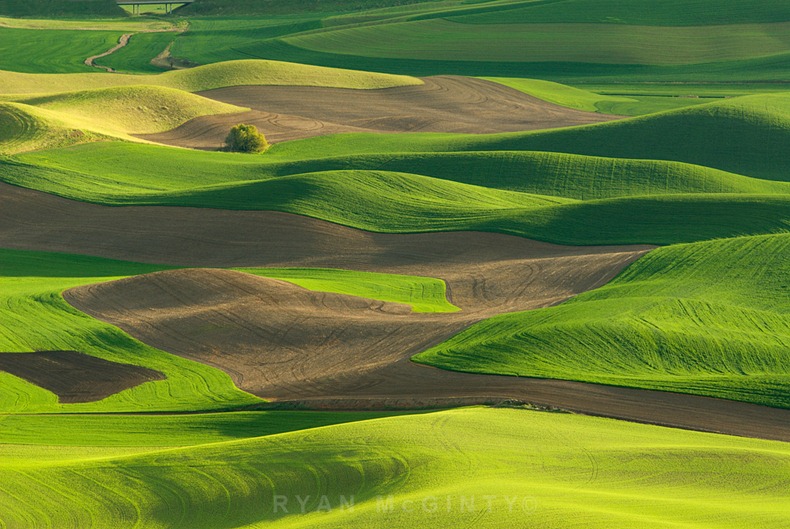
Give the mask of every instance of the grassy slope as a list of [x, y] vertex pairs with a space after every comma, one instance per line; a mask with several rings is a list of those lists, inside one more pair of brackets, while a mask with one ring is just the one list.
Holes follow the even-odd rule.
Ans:
[[[777, 179], [786, 178], [786, 161], [777, 146], [787, 128], [785, 96], [754, 96], [615, 123], [545, 132], [481, 136], [447, 135], [340, 135], [278, 145], [264, 157], [248, 157], [139, 146], [97, 146], [27, 156], [22, 159], [46, 167], [13, 166], [4, 174], [7, 181], [73, 198], [111, 204], [157, 204], [250, 209], [273, 209], [308, 215], [376, 231], [425, 231], [451, 229], [494, 230], [571, 244], [649, 242], [661, 244], [786, 230], [790, 216], [786, 183], [752, 179], [694, 166], [657, 162], [594, 158], [556, 154], [495, 152], [510, 149], [572, 150], [623, 157], [661, 157], [700, 162], [712, 160], [728, 169], [731, 164], [751, 175]], [[417, 170], [441, 178], [458, 178], [482, 187], [472, 188], [415, 175], [397, 174], [393, 170]], [[139, 168], [135, 162], [145, 149], [163, 149], [158, 162]], [[536, 194], [555, 196], [597, 200], [552, 205]], [[382, 163], [387, 171], [366, 172], [336, 170], [368, 164], [371, 169]], [[318, 158], [356, 152], [397, 154], [360, 155], [323, 161]], [[429, 151], [459, 151], [487, 149], [491, 153], [424, 154]], [[496, 192], [490, 187], [530, 193], [518, 195]], [[714, 128], [722, 133], [710, 137], [705, 128]], [[174, 175], [165, 183], [157, 176], [163, 173]], [[684, 130], [697, 131], [701, 136], [678, 134]], [[412, 195], [417, 191], [424, 197], [415, 203]], [[70, 170], [66, 178], [54, 175]], [[114, 162], [107, 172], [107, 160]]]
[[191, 119], [202, 115], [241, 112], [246, 109], [222, 103], [176, 89], [145, 86], [131, 86], [66, 93], [53, 96], [24, 99], [24, 103], [0, 103], [0, 154], [9, 154], [91, 142], [110, 138], [130, 140], [135, 140], [130, 134], [152, 133], [169, 130]]
[[105, 139], [104, 134], [94, 131], [85, 130], [66, 116], [50, 111], [16, 103], [0, 103], [0, 155], [4, 155], [41, 149], [60, 147]]
[[0, 27], [7, 28], [32, 29], [84, 30], [88, 31], [99, 30], [109, 30], [124, 33], [131, 33], [141, 31], [150, 31], [174, 30], [179, 26], [170, 21], [159, 18], [144, 18], [140, 17], [130, 18], [98, 18], [80, 19], [58, 18], [51, 19], [41, 18], [12, 18], [0, 16]]
[[58, 74], [29, 74], [5, 71], [0, 71], [0, 93], [15, 95], [46, 94], [123, 86], [146, 85], [162, 86], [194, 92], [237, 85], [284, 85], [321, 86], [339, 88], [370, 89], [419, 84], [420, 80], [412, 77], [326, 68], [274, 61], [240, 60], [183, 70], [172, 71], [154, 75], [129, 75], [120, 74], [108, 75], [100, 73], [62, 75]]
[[[766, 23], [790, 21], [790, 6], [782, 0], [743, 0], [731, 3], [714, 0], [665, 0], [646, 9], [643, 0], [569, 0], [562, 2], [523, 2], [522, 8], [506, 11], [507, 19], [518, 22], [596, 23], [640, 25], [683, 26], [726, 25], [749, 23]], [[495, 13], [476, 16], [482, 22], [502, 22], [502, 17]]]
[[[788, 8], [776, 0], [751, 0], [722, 8], [709, 0], [699, 0], [679, 10], [676, 0], [659, 9], [641, 10], [634, 0], [591, 6], [588, 0], [561, 2], [499, 0], [469, 3], [454, 0], [412, 3], [392, 1], [333, 2], [306, 0], [298, 3], [226, 2], [218, 0], [198, 3], [180, 10], [185, 16], [206, 13], [223, 17], [191, 18], [191, 30], [174, 38], [173, 55], [202, 64], [242, 58], [264, 58], [363, 70], [426, 74], [449, 73], [605, 81], [647, 80], [669, 81], [686, 80], [714, 81], [786, 79], [790, 42], [787, 38]], [[147, 35], [133, 39], [130, 48], [102, 61], [125, 71], [154, 71], [148, 61], [165, 47], [169, 36]], [[45, 30], [15, 35], [14, 42], [31, 42], [26, 61], [8, 54], [6, 69], [37, 72], [52, 71], [50, 63], [32, 43], [42, 37], [57, 45], [58, 34], [44, 36]], [[80, 61], [89, 55], [73, 47], [61, 50], [69, 60], [60, 62], [61, 71], [87, 71]], [[97, 32], [72, 32], [67, 40], [89, 48]], [[723, 38], [733, 45], [719, 46]], [[390, 4], [397, 7], [377, 9]]]
[[[299, 14], [314, 11], [342, 12], [381, 8], [392, 6], [428, 3], [432, 0], [292, 0], [288, 2], [281, 2], [277, 0], [203, 0], [182, 8], [177, 12], [182, 15], [209, 15], [213, 16], [234, 14], [243, 15], [260, 14], [264, 15], [277, 14]], [[454, 3], [461, 3], [456, 0]]]
[[[10, 445], [17, 445], [17, 450], [22, 450], [21, 445], [29, 446], [28, 452], [42, 459], [46, 458], [45, 447], [59, 447], [66, 450], [83, 448], [102, 449], [122, 455], [130, 448], [137, 448], [142, 451], [156, 451], [168, 447], [183, 447], [271, 435], [349, 422], [363, 421], [384, 416], [403, 414], [403, 412], [344, 412], [282, 411], [278, 410], [223, 413], [203, 413], [172, 415], [116, 414], [6, 414], [0, 421], [3, 427], [0, 433], [0, 465], [13, 462]], [[50, 457], [55, 461], [64, 457], [54, 452]]]
[[570, 108], [592, 112], [599, 112], [599, 104], [607, 102], [612, 105], [637, 102], [633, 98], [613, 96], [607, 96], [595, 93], [582, 89], [549, 81], [534, 79], [490, 77], [485, 79], [507, 86], [546, 101]]
[[[87, 448], [78, 456], [65, 446], [61, 461], [32, 461], [44, 449], [8, 446], [25, 454], [1, 468], [0, 522], [22, 529], [47, 525], [54, 520], [64, 529], [79, 527], [221, 528], [372, 527], [468, 527], [472, 518], [476, 527], [498, 527], [526, 520], [536, 529], [565, 526], [568, 520], [583, 520], [584, 527], [697, 528], [784, 527], [788, 514], [787, 490], [790, 483], [790, 454], [785, 444], [660, 428], [571, 415], [473, 408], [412, 416], [394, 417], [269, 436], [136, 455], [134, 447], [126, 448], [128, 455], [108, 454], [106, 449]], [[273, 495], [287, 496], [291, 515], [274, 511]], [[354, 502], [353, 510], [340, 508], [341, 496]], [[295, 495], [303, 497], [306, 514], [302, 514]], [[393, 512], [382, 502], [392, 495]], [[464, 503], [474, 496], [475, 508]], [[105, 444], [101, 439], [88, 445]]]
[[454, 312], [459, 310], [446, 299], [446, 284], [440, 279], [425, 277], [331, 269], [279, 268], [244, 268], [237, 270], [260, 276], [286, 281], [310, 290], [346, 294], [361, 297], [410, 305], [415, 312]]
[[417, 356], [417, 361], [457, 370], [578, 380], [700, 394], [790, 408], [790, 397], [786, 390], [790, 382], [790, 284], [790, 234], [712, 241], [657, 249], [638, 261], [608, 285], [553, 308], [496, 317], [476, 325], [447, 342]]
[[523, 140], [512, 143], [523, 149], [546, 150], [623, 158], [645, 158], [684, 161], [760, 178], [788, 181], [788, 166], [786, 158], [780, 154], [790, 141], [790, 96], [783, 94], [764, 94], [716, 102], [624, 121], [604, 124], [594, 127], [561, 130], [523, 136]]
[[[329, 171], [381, 171], [407, 173], [496, 189], [583, 200], [620, 197], [696, 193], [784, 194], [790, 192], [790, 184], [746, 177], [700, 166], [674, 162], [597, 157], [547, 152], [513, 151], [429, 152], [368, 154], [314, 158], [308, 151], [304, 159], [283, 160], [292, 156], [265, 156], [245, 156], [214, 152], [191, 151], [151, 145], [106, 142], [32, 153], [15, 157], [22, 164], [5, 163], [3, 179], [16, 184], [77, 199], [114, 203], [138, 202], [158, 193], [182, 194], [199, 188], [249, 183], [271, 178]], [[136, 162], [143, 158], [148, 161], [145, 165]]]
[[[498, 190], [415, 175], [378, 171], [335, 171], [292, 175], [264, 180], [161, 192], [120, 183], [110, 177], [89, 187], [82, 184], [90, 180], [74, 174], [65, 179], [62, 172], [45, 173], [23, 166], [21, 171], [8, 171], [18, 178], [5, 176], [6, 180], [75, 198], [109, 204], [150, 204], [274, 210], [305, 215], [373, 231], [392, 232], [416, 232], [458, 230], [497, 231], [561, 243], [582, 244], [656, 243], [663, 244], [745, 234], [755, 234], [786, 230], [790, 219], [790, 197], [786, 194], [726, 194], [694, 193], [593, 200], [578, 203], [569, 199]], [[70, 181], [69, 187], [57, 182]], [[190, 185], [182, 180], [180, 186]]]
[[223, 103], [176, 89], [151, 86], [131, 86], [63, 93], [56, 95], [22, 100], [26, 104], [62, 113], [83, 122], [86, 128], [99, 127], [108, 130], [116, 130], [131, 134], [143, 134], [161, 132], [172, 129], [194, 118], [205, 115], [242, 112], [246, 109]]

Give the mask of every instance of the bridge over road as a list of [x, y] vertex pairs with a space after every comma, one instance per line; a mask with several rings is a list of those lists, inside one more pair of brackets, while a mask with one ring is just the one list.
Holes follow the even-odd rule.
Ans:
[[193, 3], [195, 0], [164, 1], [161, 0], [117, 0], [117, 4], [121, 6], [128, 5], [132, 6], [132, 12], [139, 15], [141, 6], [152, 5], [165, 5], [165, 12], [168, 14], [172, 13], [174, 8]]

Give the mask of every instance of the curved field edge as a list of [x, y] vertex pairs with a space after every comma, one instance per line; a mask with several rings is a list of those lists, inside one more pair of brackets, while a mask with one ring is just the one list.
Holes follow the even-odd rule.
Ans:
[[[484, 509], [478, 525], [495, 527], [526, 516], [533, 528], [555, 527], [570, 518], [584, 516], [585, 527], [602, 528], [625, 524], [650, 529], [668, 526], [730, 528], [758, 525], [767, 529], [784, 527], [787, 515], [790, 456], [786, 444], [685, 431], [579, 416], [504, 409], [467, 408], [428, 414], [385, 418], [254, 438], [139, 454], [79, 456], [57, 461], [35, 462], [35, 449], [1, 469], [0, 519], [7, 525], [22, 528], [43, 526], [56, 520], [63, 529], [98, 527], [204, 528], [315, 527], [423, 526], [464, 527]], [[732, 478], [735, 474], [753, 476], [753, 481]], [[465, 478], [458, 480], [459, 464]]]
[[[718, 98], [724, 96], [710, 96], [706, 97], [672, 94], [660, 95], [656, 94], [644, 95], [638, 93], [626, 95], [611, 95], [555, 82], [536, 79], [500, 77], [481, 77], [484, 79], [504, 85], [545, 101], [570, 108], [580, 110], [627, 116], [637, 116], [707, 103], [712, 98]], [[616, 85], [607, 88], [608, 91], [623, 91]], [[682, 89], [677, 91], [682, 94]]]
[[[311, 217], [372, 232], [389, 233], [421, 233], [445, 231], [480, 231], [497, 232], [550, 242], [575, 245], [604, 244], [667, 244], [716, 238], [787, 231], [790, 220], [790, 194], [685, 194], [582, 201], [492, 189], [408, 174], [373, 171], [330, 171], [332, 172], [295, 175], [236, 185], [221, 185], [195, 190], [160, 194], [155, 192], [125, 200], [124, 205], [138, 204], [233, 209], [278, 211]], [[80, 189], [57, 187], [68, 195], [84, 196]]]
[[335, 269], [297, 268], [238, 268], [234, 270], [264, 277], [285, 281], [309, 290], [351, 295], [359, 297], [410, 305], [414, 312], [436, 313], [445, 312], [456, 312], [460, 309], [448, 301], [446, 283], [440, 279], [426, 277]]
[[[157, 205], [281, 211], [309, 216], [371, 231], [388, 232], [413, 232], [469, 230], [496, 231], [564, 244], [672, 243], [786, 231], [790, 223], [788, 183], [759, 180], [683, 163], [590, 157], [554, 153], [508, 152], [362, 154], [322, 159], [307, 151], [295, 160], [279, 155], [252, 156], [200, 152], [154, 146], [106, 143], [30, 154], [2, 162], [4, 181], [74, 199], [108, 205]], [[412, 168], [436, 176], [432, 177], [396, 172]], [[152, 161], [148, 165], [135, 163], [143, 156]], [[594, 199], [583, 202], [555, 195]], [[107, 159], [113, 159], [112, 171], [106, 171]], [[347, 167], [366, 167], [371, 169], [348, 171]]]
[[29, 74], [5, 71], [0, 71], [0, 93], [7, 95], [37, 94], [48, 95], [56, 93], [93, 89], [141, 85], [159, 86], [193, 92], [203, 91], [232, 86], [257, 85], [309, 86], [356, 89], [373, 89], [423, 84], [415, 77], [314, 66], [270, 60], [247, 59], [222, 62], [193, 68], [146, 75], [122, 74], [106, 75], [98, 73], [72, 74]]
[[790, 406], [787, 389], [790, 385], [790, 310], [787, 279], [790, 275], [790, 235], [785, 234], [711, 241], [659, 248], [637, 261], [606, 286], [583, 294], [556, 307], [493, 317], [471, 327], [446, 342], [413, 357], [416, 362], [459, 371], [582, 381], [710, 396], [786, 408]]

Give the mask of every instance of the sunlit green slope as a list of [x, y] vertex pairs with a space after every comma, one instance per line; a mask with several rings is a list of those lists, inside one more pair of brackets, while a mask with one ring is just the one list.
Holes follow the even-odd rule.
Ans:
[[610, 284], [552, 308], [494, 317], [415, 357], [420, 362], [456, 370], [565, 379], [694, 393], [790, 408], [790, 284], [790, 234], [751, 237], [672, 246], [655, 250], [628, 268]]
[[[140, 453], [131, 435], [125, 456], [102, 435], [96, 441], [71, 439], [66, 444], [101, 445], [78, 453], [66, 446], [60, 459], [51, 454], [41, 461], [35, 459], [46, 447], [3, 446], [21, 456], [0, 466], [0, 522], [17, 529], [55, 525], [61, 529], [124, 528], [138, 527], [178, 529], [257, 528], [470, 527], [492, 528], [527, 523], [534, 529], [551, 529], [577, 522], [590, 529], [617, 527], [711, 529], [754, 527], [778, 529], [787, 525], [790, 454], [786, 444], [669, 429], [573, 415], [473, 408], [420, 415], [379, 419], [256, 438]], [[208, 442], [209, 436], [198, 431], [196, 441]], [[211, 419], [201, 419], [202, 428], [211, 428]], [[139, 443], [152, 436], [136, 436]]]

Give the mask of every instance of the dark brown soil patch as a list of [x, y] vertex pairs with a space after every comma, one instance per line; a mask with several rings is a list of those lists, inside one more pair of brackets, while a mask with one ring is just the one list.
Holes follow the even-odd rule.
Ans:
[[97, 401], [149, 381], [164, 380], [165, 376], [157, 371], [137, 366], [117, 363], [73, 351], [49, 351], [30, 353], [0, 353], [0, 369], [52, 392], [57, 395], [61, 403], [83, 403]]

